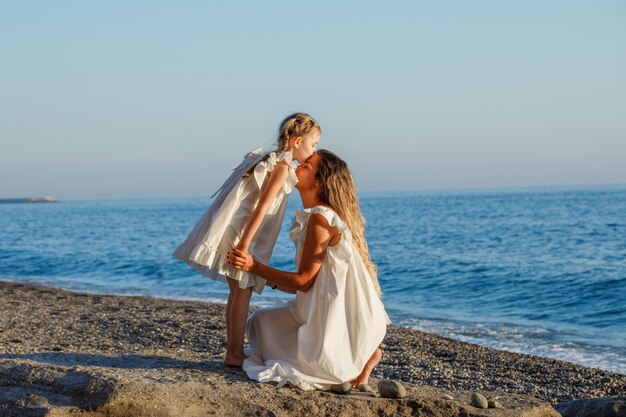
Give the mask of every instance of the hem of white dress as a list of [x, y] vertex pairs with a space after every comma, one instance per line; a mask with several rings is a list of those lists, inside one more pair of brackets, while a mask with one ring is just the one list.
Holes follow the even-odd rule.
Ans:
[[251, 379], [264, 383], [273, 382], [277, 383], [276, 387], [279, 388], [285, 386], [289, 386], [301, 389], [306, 391], [315, 390], [329, 390], [331, 384], [324, 384], [309, 382], [301, 377], [288, 373], [279, 360], [268, 360], [264, 364], [258, 356], [252, 355], [244, 360], [242, 368]]
[[266, 281], [262, 278], [252, 275], [245, 271], [240, 270], [233, 267], [228, 263], [226, 254], [213, 247], [201, 243], [195, 247], [188, 257], [183, 256], [175, 252], [174, 257], [185, 262], [191, 267], [204, 276], [221, 282], [228, 283], [228, 279], [232, 279], [238, 282], [238, 286], [243, 289], [253, 287], [254, 292], [261, 294], [265, 286]]

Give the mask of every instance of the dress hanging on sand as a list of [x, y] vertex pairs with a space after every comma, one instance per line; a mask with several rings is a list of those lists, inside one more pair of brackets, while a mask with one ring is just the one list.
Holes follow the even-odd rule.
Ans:
[[[241, 238], [244, 229], [259, 200], [261, 192], [269, 175], [279, 161], [284, 161], [289, 166], [289, 174], [283, 187], [278, 193], [267, 212], [248, 249], [249, 253], [264, 264], [269, 262], [283, 219], [288, 196], [297, 182], [295, 167], [290, 150], [278, 153], [272, 152], [263, 160], [267, 154], [262, 154], [260, 148], [249, 153], [217, 192], [218, 196], [185, 240], [173, 253], [175, 257], [185, 262], [204, 276], [224, 282], [229, 278], [239, 281], [239, 288], [253, 287], [255, 292], [261, 294], [266, 280], [247, 272], [236, 269], [227, 263], [227, 253], [237, 245]], [[254, 167], [252, 175], [244, 177], [245, 173]]]
[[297, 292], [296, 299], [280, 307], [259, 309], [247, 321], [247, 333], [252, 353], [243, 363], [243, 369], [250, 378], [262, 382], [277, 382], [279, 387], [288, 384], [304, 389], [329, 389], [331, 384], [346, 382], [356, 378], [383, 339], [390, 321], [365, 265], [352, 241], [350, 231], [334, 211], [326, 207], [319, 206], [314, 208], [297, 211], [290, 235], [295, 244], [297, 263], [301, 258], [309, 217], [314, 213], [321, 213], [332, 226], [337, 228], [341, 235], [341, 241], [334, 246], [328, 246], [322, 265], [312, 287], [306, 292]]

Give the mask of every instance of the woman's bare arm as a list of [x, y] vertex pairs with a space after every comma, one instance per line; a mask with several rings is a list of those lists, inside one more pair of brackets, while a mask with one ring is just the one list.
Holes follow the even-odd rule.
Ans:
[[235, 249], [229, 253], [229, 262], [234, 266], [264, 278], [281, 286], [304, 292], [308, 291], [313, 284], [321, 266], [329, 243], [338, 233], [337, 229], [329, 225], [323, 215], [315, 213], [309, 217], [306, 235], [299, 266], [298, 272], [289, 272], [273, 268], [254, 260], [250, 254]]
[[276, 196], [284, 184], [289, 173], [289, 168], [287, 164], [279, 162], [275, 166], [262, 190], [258, 203], [246, 225], [243, 231], [242, 236], [236, 247], [238, 249], [247, 252], [250, 244], [262, 222], [264, 217]]
[[296, 290], [292, 288], [284, 286], [279, 285], [270, 281], [268, 281], [266, 285], [273, 289], [274, 290], [276, 290], [287, 293], [294, 294], [296, 293]]

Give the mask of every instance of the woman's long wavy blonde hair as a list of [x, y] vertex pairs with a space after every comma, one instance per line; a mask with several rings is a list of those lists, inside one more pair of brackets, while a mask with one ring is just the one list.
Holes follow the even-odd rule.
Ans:
[[334, 209], [350, 231], [354, 244], [367, 268], [378, 295], [382, 295], [377, 276], [377, 268], [370, 257], [365, 236], [365, 221], [361, 211], [353, 177], [345, 161], [328, 150], [321, 149], [316, 152], [320, 157], [316, 179], [320, 187], [319, 196], [320, 201]]

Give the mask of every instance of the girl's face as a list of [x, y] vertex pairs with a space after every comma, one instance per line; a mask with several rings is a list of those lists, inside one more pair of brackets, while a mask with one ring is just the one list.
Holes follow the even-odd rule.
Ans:
[[316, 129], [310, 133], [306, 136], [300, 138], [296, 138], [293, 145], [292, 158], [297, 161], [301, 164], [309, 158], [315, 151], [318, 143], [320, 139], [320, 131]]
[[296, 174], [298, 178], [298, 182], [296, 183], [295, 187], [300, 190], [306, 190], [315, 188], [316, 184], [316, 176], [321, 158], [321, 155], [313, 154], [301, 164], [296, 168]]

